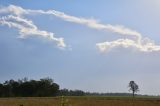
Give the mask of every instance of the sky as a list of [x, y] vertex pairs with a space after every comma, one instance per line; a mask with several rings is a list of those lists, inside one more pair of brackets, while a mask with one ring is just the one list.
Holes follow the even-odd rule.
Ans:
[[77, 89], [94, 92], [129, 92], [128, 87], [129, 81], [134, 80], [139, 86], [140, 94], [160, 95], [160, 83], [159, 85], [160, 77], [160, 38], [159, 36], [160, 32], [159, 27], [160, 29], [160, 1], [158, 0], [104, 0], [84, 0], [86, 1], [78, 0], [41, 0], [37, 1], [31, 0], [0, 0], [0, 82], [11, 79], [20, 79], [26, 77], [30, 79], [38, 79], [48, 77], [53, 78], [55, 82], [59, 84], [60, 88]]

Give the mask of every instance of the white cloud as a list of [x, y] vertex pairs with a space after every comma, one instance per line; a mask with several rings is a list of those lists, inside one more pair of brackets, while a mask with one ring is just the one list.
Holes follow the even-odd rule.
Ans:
[[64, 39], [62, 38], [56, 38], [54, 34], [54, 33], [41, 30], [38, 29], [36, 25], [34, 25], [34, 23], [30, 20], [27, 19], [22, 16], [24, 12], [25, 14], [26, 12], [26, 11], [20, 7], [12, 6], [12, 5], [7, 8], [3, 7], [5, 8], [0, 9], [0, 13], [9, 13], [14, 15], [7, 15], [0, 17], [0, 25], [7, 25], [7, 26], [15, 28], [19, 30], [19, 34], [21, 35], [20, 38], [25, 38], [31, 36], [40, 36], [48, 39], [54, 42], [56, 42], [57, 46], [60, 48], [65, 48], [66, 46], [65, 42], [64, 44]]
[[141, 38], [141, 34], [134, 30], [132, 30], [123, 26], [124, 25], [114, 25], [116, 26], [109, 24], [101, 24], [97, 22], [97, 21], [93, 19], [89, 19], [77, 17], [65, 14], [65, 13], [54, 10], [50, 10], [46, 11], [42, 10], [36, 10], [24, 9], [18, 6], [11, 5], [9, 6], [4, 8], [4, 10], [1, 10], [0, 13], [5, 13], [10, 12], [12, 13], [20, 16], [26, 14], [44, 14], [53, 15], [62, 19], [65, 21], [71, 22], [79, 24], [82, 24], [87, 26], [91, 28], [93, 28], [99, 30], [104, 30], [113, 32], [117, 33], [121, 35], [125, 35], [127, 36], [129, 35], [133, 37], [133, 39], [137, 40], [138, 42]]
[[18, 6], [12, 5], [7, 6], [9, 7], [1, 7], [0, 9], [0, 13], [11, 13], [15, 15], [20, 16], [24, 14], [27, 14], [27, 11], [24, 9]]
[[48, 11], [47, 13], [52, 14], [56, 16], [61, 18], [62, 19], [66, 21], [72, 22], [85, 25], [91, 28], [93, 28], [99, 30], [104, 30], [113, 32], [117, 33], [121, 35], [129, 35], [133, 37], [133, 39], [137, 40], [137, 43], [141, 38], [141, 34], [136, 31], [132, 30], [121, 25], [117, 25], [115, 26], [110, 24], [106, 24], [105, 26], [105, 24], [101, 24], [96, 21], [97, 20], [90, 19], [80, 18], [72, 16], [67, 15], [61, 12], [60, 12], [53, 10], [52, 11]]
[[[20, 7], [12, 5], [9, 5], [11, 6], [1, 8], [0, 11], [0, 13], [9, 13], [17, 16], [18, 17], [22, 17], [25, 15], [37, 14], [41, 14], [52, 15], [58, 17], [63, 20], [66, 21], [70, 22], [84, 25], [91, 28], [99, 30], [110, 31], [116, 33], [120, 35], [126, 36], [126, 39], [118, 39], [114, 41], [108, 41], [100, 43], [97, 43], [96, 45], [100, 51], [104, 52], [105, 51], [111, 50], [111, 49], [119, 47], [128, 48], [134, 48], [140, 51], [145, 52], [149, 52], [160, 51], [160, 46], [155, 44], [154, 42], [147, 38], [143, 38], [141, 33], [138, 32], [129, 28], [127, 28], [122, 25], [116, 25], [106, 24], [102, 24], [97, 21], [93, 19], [89, 19], [77, 17], [65, 14], [65, 13], [54, 10], [50, 10], [46, 11], [42, 10], [36, 10], [24, 9]], [[58, 42], [58, 46], [65, 47], [66, 47], [65, 42], [64, 44], [63, 38], [55, 38], [53, 33], [52, 33], [45, 31], [40, 31], [30, 20], [23, 20], [23, 22], [27, 21], [28, 25], [27, 23], [26, 25], [29, 27], [22, 28], [18, 28], [21, 26], [19, 26], [20, 24], [17, 25], [17, 27], [20, 31], [21, 36], [22, 35], [25, 33], [27, 35], [31, 34], [35, 33], [34, 34], [43, 36], [47, 38], [53, 39], [53, 40]], [[33, 31], [29, 30], [32, 29]], [[25, 18], [21, 18], [23, 19]], [[28, 23], [28, 21], [30, 22]], [[30, 27], [32, 28], [29, 28]], [[30, 34], [27, 34], [28, 33]]]
[[127, 39], [120, 39], [113, 41], [109, 42], [97, 43], [96, 45], [101, 52], [106, 52], [111, 50], [115, 48], [122, 48], [120, 47], [125, 48], [131, 48], [135, 49], [139, 51], [145, 52], [149, 52], [160, 51], [160, 46], [158, 46], [151, 42], [146, 42], [143, 44], [139, 44], [133, 40]]

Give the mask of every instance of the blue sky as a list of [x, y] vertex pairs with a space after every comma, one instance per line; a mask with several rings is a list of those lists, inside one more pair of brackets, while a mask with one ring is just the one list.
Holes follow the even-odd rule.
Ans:
[[1, 82], [12, 78], [15, 79], [26, 77], [30, 79], [37, 79], [47, 77], [51, 77], [59, 84], [61, 88], [78, 89], [96, 92], [128, 92], [127, 86], [130, 80], [133, 80], [139, 84], [141, 94], [152, 94], [156, 95], [160, 94], [160, 87], [159, 83], [160, 77], [159, 65], [160, 61], [160, 39], [159, 35], [160, 19], [160, 0], [136, 0], [132, 1], [126, 0], [87, 0], [83, 1], [77, 0], [52, 0], [39, 1], [27, 0], [0, 0], [0, 77]]

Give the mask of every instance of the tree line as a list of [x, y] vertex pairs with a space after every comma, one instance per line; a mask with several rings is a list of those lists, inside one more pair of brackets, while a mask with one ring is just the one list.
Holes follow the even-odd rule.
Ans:
[[58, 92], [59, 88], [59, 85], [55, 83], [54, 83], [52, 79], [48, 78], [41, 79], [37, 81], [35, 80], [27, 80], [27, 78], [24, 78], [24, 79], [16, 81], [12, 79], [8, 81], [6, 81], [2, 84], [0, 84], [0, 97], [37, 97], [35, 96], [39, 97], [52, 96], [56, 96]]
[[[131, 94], [129, 93], [103, 93], [89, 92], [85, 92], [81, 90], [76, 90], [60, 89], [59, 85], [56, 83], [55, 83], [53, 79], [49, 78], [45, 78], [38, 80], [28, 80], [27, 78], [23, 78], [16, 81], [12, 79], [10, 80], [5, 81], [4, 83], [0, 83], [0, 97], [45, 97], [62, 96], [131, 96]], [[129, 87], [132, 92], [133, 90], [133, 96], [136, 94], [134, 93], [138, 91], [138, 85], [133, 81], [132, 80], [129, 84]]]
[[60, 96], [64, 95], [65, 96], [83, 96], [84, 94], [84, 92], [80, 90], [75, 90], [61, 89], [60, 91], [60, 88], [58, 84], [56, 83], [54, 83], [53, 79], [49, 78], [45, 78], [38, 80], [29, 80], [26, 78], [22, 78], [24, 79], [20, 79], [16, 81], [12, 79], [10, 80], [5, 81], [4, 83], [0, 83], [0, 97], [47, 97]]

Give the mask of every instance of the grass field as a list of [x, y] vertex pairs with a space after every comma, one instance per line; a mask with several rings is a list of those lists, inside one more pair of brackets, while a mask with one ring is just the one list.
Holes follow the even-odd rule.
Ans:
[[64, 97], [64, 100], [62, 100], [62, 97], [55, 97], [37, 98], [1, 98], [0, 101], [0, 106], [21, 106], [19, 105], [28, 106], [160, 106], [160, 98], [137, 98], [133, 99], [129, 97], [87, 97], [83, 96], [85, 97]]

